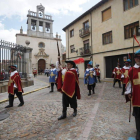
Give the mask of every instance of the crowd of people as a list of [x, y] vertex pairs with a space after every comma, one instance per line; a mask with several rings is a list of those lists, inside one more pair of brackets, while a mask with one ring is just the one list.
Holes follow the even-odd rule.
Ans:
[[[62, 115], [57, 119], [60, 120], [65, 119], [67, 116], [67, 107], [69, 107], [73, 108], [73, 116], [74, 118], [77, 114], [77, 99], [81, 99], [80, 89], [79, 84], [79, 70], [74, 61], [68, 60], [70, 61], [65, 61], [67, 65], [66, 67], [62, 67], [57, 61], [56, 65], [52, 64], [51, 65], [51, 70], [47, 69], [44, 71], [45, 75], [49, 76], [49, 81], [51, 89], [50, 93], [51, 92], [54, 92], [54, 85], [56, 85], [58, 91], [62, 93]], [[131, 61], [132, 60], [128, 59], [124, 62], [124, 66], [122, 69], [119, 62], [117, 65], [117, 67], [115, 67], [112, 73], [113, 75], [114, 80], [113, 87], [115, 87], [115, 83], [118, 82], [119, 84], [120, 89], [121, 87], [121, 81], [123, 85], [122, 95], [124, 95], [125, 93], [126, 101], [131, 101], [133, 106], [133, 115], [135, 118], [137, 132], [136, 137], [137, 140], [140, 140], [140, 50], [135, 53], [135, 64], [132, 68], [131, 65]], [[18, 72], [17, 71], [17, 66], [13, 65], [9, 67], [11, 68], [10, 78], [8, 86], [9, 100], [9, 105], [4, 108], [6, 108], [13, 107], [14, 95], [16, 94], [20, 102], [19, 107], [24, 105], [24, 102], [22, 94], [23, 92], [21, 81], [21, 79]], [[95, 89], [97, 81], [101, 82], [100, 77], [101, 72], [99, 68], [99, 64], [96, 64], [95, 68], [94, 66], [93, 68], [93, 63], [94, 62], [90, 61], [87, 66], [87, 69], [85, 70], [84, 79], [84, 84], [87, 85], [88, 95], [95, 94]], [[37, 74], [37, 70], [35, 68], [33, 71], [34, 76], [38, 75]]]

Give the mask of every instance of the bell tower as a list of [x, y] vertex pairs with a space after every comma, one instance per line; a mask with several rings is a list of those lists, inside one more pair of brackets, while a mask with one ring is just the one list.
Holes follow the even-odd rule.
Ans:
[[36, 12], [30, 11], [30, 10], [28, 11], [27, 20], [27, 26], [28, 24], [27, 32], [27, 36], [30, 36], [44, 38], [53, 38], [53, 23], [52, 16], [50, 15], [46, 15], [45, 12], [45, 7], [41, 4], [36, 7], [37, 8]]

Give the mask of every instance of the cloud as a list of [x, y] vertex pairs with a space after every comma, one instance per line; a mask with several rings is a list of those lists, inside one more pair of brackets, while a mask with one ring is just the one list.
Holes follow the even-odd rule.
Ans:
[[1, 20], [0, 23], [0, 39], [14, 43], [16, 43], [16, 36], [15, 38], [16, 33], [19, 33], [19, 30], [12, 29], [12, 28], [8, 30], [6, 28], [5, 30], [4, 24], [1, 23]]
[[31, 11], [36, 11], [36, 6], [40, 4], [41, 3], [45, 8], [45, 12], [51, 14], [57, 14], [66, 15], [70, 12], [81, 12], [82, 10], [82, 9], [81, 5], [89, 1], [90, 0], [39, 0], [41, 1], [35, 0], [4, 0], [0, 2], [0, 16], [5, 16], [9, 18], [10, 18], [14, 15], [20, 16], [21, 20], [25, 19], [27, 14], [27, 12], [30, 8]]

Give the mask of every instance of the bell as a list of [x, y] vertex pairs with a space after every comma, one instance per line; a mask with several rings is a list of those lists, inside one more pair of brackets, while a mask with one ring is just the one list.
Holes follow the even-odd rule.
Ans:
[[32, 30], [35, 30], [35, 26], [34, 27], [33, 25]]
[[42, 13], [40, 11], [39, 15], [42, 16]]

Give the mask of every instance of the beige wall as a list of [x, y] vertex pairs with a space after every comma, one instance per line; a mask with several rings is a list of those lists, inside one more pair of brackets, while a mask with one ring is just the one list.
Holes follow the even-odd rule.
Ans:
[[[73, 57], [77, 56], [77, 53], [76, 52], [72, 53], [70, 51], [70, 46], [73, 45], [75, 46], [75, 50], [76, 50], [83, 47], [83, 41], [87, 40], [87, 39], [91, 40], [90, 37], [91, 36], [88, 36], [84, 38], [80, 38], [79, 35], [79, 30], [83, 28], [83, 23], [88, 20], [89, 20], [89, 26], [91, 26], [90, 19], [90, 15], [85, 16], [83, 19], [80, 20], [72, 26], [67, 29], [66, 32], [66, 47], [67, 45], [66, 49], [67, 55], [68, 53], [68, 48], [69, 50], [69, 57]], [[70, 38], [70, 30], [71, 30], [74, 29], [74, 36]], [[69, 37], [69, 48], [68, 45], [68, 35]], [[68, 54], [67, 57], [68, 59]], [[69, 33], [69, 35], [67, 34]], [[69, 29], [69, 32], [68, 31]]]
[[[132, 8], [126, 11], [123, 10], [123, 1], [121, 0], [109, 0], [109, 2], [107, 2], [92, 12], [92, 41], [93, 61], [94, 65], [96, 63], [100, 64], [101, 72], [101, 78], [105, 78], [105, 68], [106, 70], [105, 63], [105, 58], [103, 57], [109, 56], [125, 54], [133, 52], [132, 51], [132, 49], [130, 49], [118, 50], [119, 49], [131, 47], [133, 46], [133, 40], [132, 38], [128, 39], [124, 39], [124, 26], [133, 23], [137, 21], [140, 23], [140, 0], [139, 1], [139, 5]], [[79, 30], [84, 27], [82, 27], [84, 22], [89, 19], [89, 23], [91, 27], [90, 14], [89, 14], [83, 18], [77, 22], [75, 23], [66, 30], [66, 37], [67, 59], [68, 57], [68, 47], [69, 49], [69, 56], [70, 60], [72, 57], [77, 57], [77, 53], [70, 53], [70, 45], [74, 45], [76, 50], [81, 47], [83, 47], [83, 41], [89, 39], [91, 43], [91, 33], [89, 36], [82, 38], [79, 37]], [[108, 32], [112, 30], [112, 33], [113, 43], [105, 45], [103, 45], [102, 40], [102, 34]], [[109, 20], [102, 22], [102, 11], [103, 11], [109, 7], [111, 7], [111, 13], [112, 17]], [[68, 34], [71, 29], [74, 29], [74, 37], [70, 38], [69, 41], [69, 47], [68, 44]], [[83, 77], [83, 74], [84, 70], [80, 70], [80, 77]], [[80, 69], [84, 68], [83, 64], [80, 64], [79, 67]], [[137, 37], [139, 41], [140, 41], [140, 37]], [[137, 44], [135, 41], [135, 46], [137, 46]], [[101, 52], [105, 52], [107, 53], [99, 53]], [[119, 51], [112, 51], [113, 50], [117, 50]], [[113, 52], [106, 52], [107, 51], [111, 51]], [[89, 59], [89, 56], [88, 58], [85, 59]], [[76, 59], [76, 58], [72, 58], [74, 59]], [[100, 54], [95, 54], [98, 53]]]
[[[93, 53], [103, 52], [106, 51], [113, 50], [130, 47], [133, 45], [133, 38], [124, 40], [124, 26], [134, 22], [139, 21], [140, 23], [140, 5], [126, 11], [123, 10], [123, 1], [121, 0], [110, 0], [110, 2], [108, 2], [99, 8], [92, 12], [92, 17], [93, 28], [92, 32], [93, 34], [92, 41], [93, 39]], [[112, 31], [113, 43], [106, 45], [102, 45], [102, 34], [107, 32], [111, 31]], [[109, 20], [102, 22], [101, 10], [102, 11], [109, 7], [111, 7], [111, 12], [112, 16]], [[137, 45], [136, 42], [135, 45]], [[140, 4], [140, 1], [139, 2]]]
[[[22, 45], [26, 46], [25, 42], [26, 40], [30, 41], [30, 45], [27, 47], [33, 48], [32, 55], [32, 66], [33, 68], [37, 68], [38, 70], [38, 60], [40, 59], [44, 59], [46, 62], [46, 69], [47, 67], [50, 68], [49, 64], [51, 63], [49, 62], [56, 64], [56, 62], [58, 59], [57, 60], [58, 56], [57, 45], [57, 41], [52, 39], [45, 39], [33, 37], [18, 35], [17, 35], [16, 39], [16, 43]], [[45, 58], [41, 57], [38, 58], [33, 55], [37, 54], [39, 52], [39, 48], [38, 46], [39, 42], [44, 42], [45, 44], [45, 53], [49, 55], [50, 56], [46, 58], [45, 56]], [[59, 46], [60, 52], [61, 54], [61, 41], [58, 42]]]

